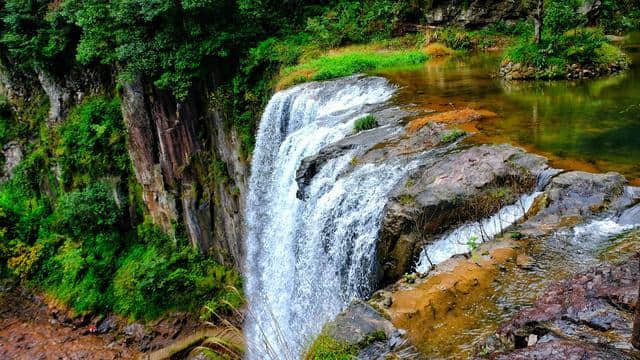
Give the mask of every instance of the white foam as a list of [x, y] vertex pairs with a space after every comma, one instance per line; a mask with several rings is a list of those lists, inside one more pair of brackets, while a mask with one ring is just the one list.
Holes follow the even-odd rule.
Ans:
[[478, 243], [490, 240], [523, 217], [530, 208], [537, 196], [541, 194], [539, 191], [534, 193], [521, 196], [519, 200], [514, 204], [501, 208], [499, 212], [488, 218], [478, 222], [466, 224], [450, 232], [432, 244], [423, 249], [416, 267], [416, 272], [426, 272], [430, 269], [431, 264], [436, 265], [448, 259], [457, 254], [462, 254], [470, 252], [471, 248], [468, 244], [471, 238]]

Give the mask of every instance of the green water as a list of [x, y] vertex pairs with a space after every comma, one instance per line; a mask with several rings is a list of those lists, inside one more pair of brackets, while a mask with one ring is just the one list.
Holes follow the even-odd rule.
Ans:
[[402, 87], [395, 100], [402, 105], [414, 104], [420, 108], [444, 111], [448, 109], [461, 109], [466, 107], [487, 109], [499, 114], [497, 118], [479, 122], [476, 126], [484, 136], [482, 141], [510, 142], [550, 157], [557, 167], [581, 169], [600, 172], [617, 171], [632, 179], [640, 179], [640, 48], [631, 46], [624, 48], [633, 59], [632, 68], [621, 74], [593, 80], [563, 81], [505, 82], [495, 77], [500, 61], [500, 53], [488, 53], [442, 59], [432, 59], [423, 67], [407, 70], [390, 71], [383, 74]]

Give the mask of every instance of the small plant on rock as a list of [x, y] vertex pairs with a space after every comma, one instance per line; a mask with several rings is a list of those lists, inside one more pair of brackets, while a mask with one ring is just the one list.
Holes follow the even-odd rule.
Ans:
[[462, 137], [466, 135], [466, 132], [463, 131], [458, 129], [455, 129], [450, 132], [449, 132], [442, 137], [442, 143], [449, 143], [453, 142]]
[[376, 118], [372, 115], [368, 115], [366, 116], [356, 120], [354, 125], [354, 129], [356, 133], [361, 132], [359, 131], [369, 130], [377, 127], [378, 125]]

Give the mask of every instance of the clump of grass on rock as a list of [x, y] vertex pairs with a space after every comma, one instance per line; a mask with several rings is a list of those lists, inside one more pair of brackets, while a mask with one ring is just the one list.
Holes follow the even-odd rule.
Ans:
[[356, 120], [354, 125], [354, 129], [356, 133], [363, 131], [372, 129], [378, 127], [378, 124], [376, 118], [372, 115], [368, 115], [366, 116]]

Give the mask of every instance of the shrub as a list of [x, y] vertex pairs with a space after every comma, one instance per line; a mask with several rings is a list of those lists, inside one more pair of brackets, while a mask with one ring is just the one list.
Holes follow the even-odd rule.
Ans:
[[557, 34], [561, 34], [570, 29], [580, 26], [585, 25], [587, 21], [586, 17], [579, 12], [578, 9], [582, 3], [578, 0], [547, 0], [545, 3], [544, 30], [548, 35]]
[[94, 180], [107, 175], [126, 174], [129, 166], [129, 160], [125, 145], [125, 131], [118, 100], [101, 97], [94, 97], [88, 99], [73, 109], [65, 121], [57, 130], [59, 134], [59, 140], [55, 149], [57, 163], [59, 164], [64, 184], [76, 187], [88, 184]]
[[378, 124], [376, 118], [372, 115], [367, 115], [367, 116], [357, 119], [354, 124], [354, 129], [356, 133], [358, 132], [372, 129], [378, 126]]
[[473, 43], [470, 34], [462, 30], [453, 28], [447, 28], [442, 34], [444, 43], [450, 48], [457, 50], [468, 51], [473, 49]]
[[59, 199], [52, 217], [54, 220], [55, 229], [62, 234], [77, 237], [81, 237], [88, 234], [95, 234], [104, 231], [111, 231], [123, 215], [123, 210], [116, 203], [114, 198], [115, 194], [110, 184], [99, 182], [79, 191], [75, 191], [64, 195]]
[[226, 311], [224, 300], [237, 307], [241, 302], [241, 296], [231, 295], [228, 286], [239, 287], [239, 278], [231, 271], [203, 258], [192, 250], [187, 248], [177, 249], [167, 246], [163, 247], [136, 245], [124, 257], [115, 275], [113, 284], [114, 310], [134, 318], [151, 319], [168, 310], [197, 310], [205, 303], [213, 307], [212, 311]]

